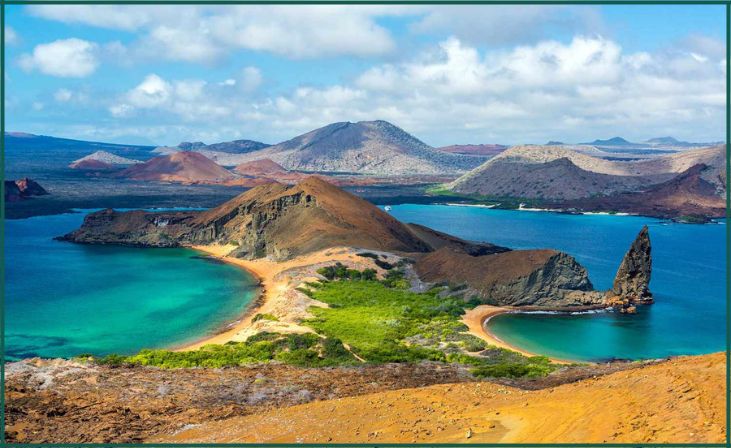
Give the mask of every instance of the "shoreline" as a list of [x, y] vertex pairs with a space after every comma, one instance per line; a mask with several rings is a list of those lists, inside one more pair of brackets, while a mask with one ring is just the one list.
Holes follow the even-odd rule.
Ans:
[[469, 334], [479, 338], [491, 345], [513, 351], [529, 357], [536, 356], [545, 356], [553, 362], [557, 364], [565, 365], [580, 362], [580, 363], [593, 364], [592, 362], [564, 359], [541, 354], [528, 351], [509, 343], [505, 342], [487, 329], [486, 324], [489, 320], [499, 315], [518, 312], [520, 311], [509, 307], [504, 307], [489, 305], [478, 305], [478, 306], [466, 312], [462, 318], [462, 322], [467, 325]]
[[224, 344], [233, 340], [238, 333], [247, 329], [251, 326], [253, 318], [271, 298], [271, 285], [267, 278], [251, 263], [241, 259], [227, 256], [233, 248], [225, 246], [190, 246], [189, 248], [225, 263], [233, 265], [243, 269], [257, 281], [257, 295], [245, 308], [242, 314], [235, 320], [224, 325], [214, 334], [204, 336], [192, 342], [181, 344], [171, 349], [175, 351], [193, 351], [210, 344]]
[[[210, 246], [190, 246], [189, 248], [226, 263], [234, 265], [245, 270], [258, 281], [258, 290], [256, 298], [249, 303], [243, 313], [235, 320], [221, 327], [220, 331], [210, 335], [206, 335], [192, 342], [172, 347], [173, 351], [193, 351], [210, 344], [224, 344], [232, 341], [245, 340], [254, 323], [253, 319], [257, 314], [270, 312], [290, 287], [290, 281], [279, 278], [279, 274], [294, 268], [300, 268], [324, 261], [334, 261], [347, 256], [347, 252], [335, 248], [284, 262], [275, 262], [267, 260], [246, 260], [228, 256], [235, 246], [208, 245]], [[504, 341], [488, 330], [485, 324], [495, 316], [522, 311], [513, 308], [488, 305], [481, 305], [466, 311], [461, 320], [468, 328], [468, 333], [481, 339], [491, 345], [510, 350], [526, 356], [545, 356], [555, 363], [564, 365], [578, 362], [592, 364], [591, 362], [558, 358], [529, 351]], [[286, 332], [313, 332], [311, 328], [290, 323], [280, 329]]]
[[[314, 329], [299, 324], [302, 318], [308, 317], [307, 309], [311, 306], [325, 306], [296, 291], [296, 287], [305, 281], [316, 280], [317, 278], [306, 271], [325, 263], [344, 262], [356, 265], [364, 263], [363, 258], [356, 255], [357, 250], [345, 247], [335, 247], [304, 255], [288, 260], [279, 262], [266, 259], [248, 260], [227, 256], [236, 247], [232, 245], [195, 245], [187, 247], [223, 262], [234, 265], [245, 270], [258, 281], [259, 295], [246, 308], [243, 314], [233, 321], [221, 327], [221, 331], [201, 337], [193, 342], [183, 344], [173, 347], [173, 351], [191, 351], [210, 344], [223, 344], [234, 341], [239, 342], [244, 341], [250, 336], [261, 331], [273, 331], [283, 333], [314, 333]], [[257, 314], [270, 314], [278, 318], [274, 321], [265, 319], [253, 320]]]

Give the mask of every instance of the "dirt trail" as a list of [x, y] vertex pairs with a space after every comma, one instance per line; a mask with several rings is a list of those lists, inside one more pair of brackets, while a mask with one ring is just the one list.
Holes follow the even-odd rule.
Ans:
[[153, 439], [157, 441], [174, 442], [339, 443], [409, 443], [497, 442], [530, 443], [569, 442], [578, 443], [721, 443], [725, 437], [725, 358], [722, 353], [695, 357], [683, 357], [640, 368], [542, 390], [528, 391], [491, 383], [471, 383], [436, 385], [422, 388], [399, 390], [311, 403], [206, 424], [176, 434]]

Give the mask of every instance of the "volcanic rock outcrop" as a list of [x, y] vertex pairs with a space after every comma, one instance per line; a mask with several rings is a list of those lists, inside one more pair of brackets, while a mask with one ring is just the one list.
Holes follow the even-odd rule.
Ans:
[[4, 193], [5, 201], [10, 202], [18, 201], [30, 198], [30, 197], [35, 196], [48, 195], [49, 193], [39, 184], [33, 180], [28, 178], [24, 178], [16, 180], [4, 180]]
[[421, 257], [415, 265], [419, 277], [427, 281], [437, 282], [447, 280], [453, 285], [464, 284], [487, 304], [506, 306], [528, 306], [555, 309], [585, 307], [595, 307], [603, 303], [603, 294], [594, 291], [586, 270], [572, 257], [556, 250], [518, 250], [480, 256], [474, 256], [446, 247]]
[[648, 227], [644, 226], [625, 255], [615, 277], [612, 289], [608, 292], [607, 303], [625, 312], [635, 312], [634, 304], [642, 304], [653, 303], [653, 297], [649, 289], [652, 265], [651, 254], [651, 245]]

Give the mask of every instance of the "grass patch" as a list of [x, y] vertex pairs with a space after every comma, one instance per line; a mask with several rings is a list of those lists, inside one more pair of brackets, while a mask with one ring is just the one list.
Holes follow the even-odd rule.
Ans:
[[[478, 376], [543, 376], [555, 369], [546, 357], [527, 357], [513, 351], [489, 346], [479, 338], [466, 333], [467, 328], [459, 318], [471, 304], [460, 298], [439, 296], [437, 290], [424, 293], [414, 293], [385, 279], [381, 281], [335, 281], [317, 285], [309, 290], [309, 296], [328, 304], [329, 308], [310, 307], [310, 311], [315, 317], [304, 322], [320, 334], [345, 342], [356, 355], [371, 363], [395, 362], [413, 362], [423, 360], [454, 362], [471, 366], [474, 374]], [[480, 352], [479, 357], [465, 352]]]
[[271, 314], [267, 313], [258, 313], [252, 318], [252, 322], [256, 322], [260, 320], [279, 321], [279, 319], [275, 316]]
[[94, 359], [98, 364], [115, 366], [132, 365], [152, 366], [164, 368], [186, 368], [197, 367], [218, 368], [276, 361], [304, 367], [320, 367], [357, 364], [358, 362], [339, 340], [330, 338], [322, 338], [314, 334], [283, 334], [263, 332], [252, 336], [244, 342], [231, 342], [221, 345], [207, 345], [197, 350], [176, 352], [165, 350], [143, 350], [133, 356], [109, 355]]
[[[314, 299], [329, 304], [328, 308], [310, 307], [309, 311], [314, 317], [303, 322], [319, 334], [284, 334], [264, 332], [250, 337], [244, 342], [230, 342], [223, 345], [208, 345], [194, 351], [143, 350], [132, 356], [111, 355], [91, 359], [100, 364], [115, 366], [136, 365], [176, 368], [202, 367], [217, 368], [275, 361], [299, 366], [316, 367], [354, 365], [360, 362], [353, 354], [370, 363], [436, 361], [468, 365], [474, 375], [482, 377], [514, 377], [547, 375], [557, 367], [545, 357], [528, 357], [516, 352], [488, 345], [482, 340], [467, 333], [467, 328], [460, 319], [464, 312], [476, 304], [475, 300], [440, 294], [446, 290], [462, 290], [460, 286], [440, 286], [423, 293], [408, 291], [409, 283], [404, 277], [402, 266], [389, 270], [381, 281], [376, 279], [374, 270], [356, 271], [338, 263], [318, 270], [328, 281], [310, 282], [298, 289]], [[276, 320], [275, 315], [257, 314], [253, 320]]]

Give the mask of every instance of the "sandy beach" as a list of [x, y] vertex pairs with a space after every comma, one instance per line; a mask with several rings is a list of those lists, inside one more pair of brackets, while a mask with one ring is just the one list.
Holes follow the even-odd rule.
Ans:
[[[309, 317], [307, 310], [310, 306], [327, 306], [306, 296], [295, 289], [304, 282], [318, 280], [311, 271], [324, 264], [331, 264], [339, 261], [362, 268], [371, 267], [367, 260], [357, 255], [356, 249], [341, 247], [331, 248], [284, 261], [273, 261], [265, 259], [248, 260], [227, 256], [236, 247], [232, 245], [207, 245], [190, 247], [210, 256], [245, 269], [259, 280], [261, 290], [259, 298], [253, 302], [242, 317], [222, 332], [178, 348], [178, 350], [195, 350], [207, 344], [224, 344], [231, 341], [242, 341], [266, 327], [266, 331], [274, 331], [284, 333], [301, 333], [314, 332], [311, 328], [297, 324], [302, 318]], [[278, 321], [262, 320], [254, 322], [254, 317], [258, 314], [269, 314], [277, 317]]]
[[[244, 341], [250, 336], [264, 329], [284, 333], [301, 333], [314, 332], [310, 327], [303, 326], [298, 323], [302, 318], [309, 317], [307, 310], [310, 306], [327, 306], [297, 292], [295, 288], [304, 282], [316, 280], [311, 271], [322, 264], [340, 262], [362, 267], [372, 267], [365, 258], [357, 256], [355, 249], [343, 247], [328, 249], [281, 262], [264, 259], [250, 260], [227, 256], [236, 247], [232, 245], [191, 246], [196, 250], [225, 262], [241, 267], [258, 279], [260, 287], [259, 297], [250, 304], [243, 316], [217, 334], [205, 337], [193, 343], [178, 347], [179, 351], [195, 350], [209, 344], [224, 344], [231, 341]], [[538, 355], [507, 343], [488, 331], [484, 325], [487, 320], [495, 316], [515, 311], [511, 308], [488, 305], [480, 305], [464, 313], [462, 320], [468, 327], [468, 332], [491, 345], [512, 350], [527, 356], [534, 356]], [[277, 321], [262, 320], [254, 321], [256, 314], [269, 314], [277, 317]], [[568, 364], [572, 361], [548, 357], [555, 363]]]
[[[508, 307], [501, 307], [489, 305], [480, 305], [472, 309], [467, 311], [462, 318], [463, 323], [469, 328], [469, 333], [483, 340], [489, 344], [499, 347], [508, 349], [522, 354], [526, 356], [538, 356], [539, 354], [527, 351], [507, 343], [500, 339], [485, 328], [485, 324], [489, 319], [498, 315], [515, 311]], [[573, 361], [549, 357], [554, 362], [560, 364], [569, 364]]]

